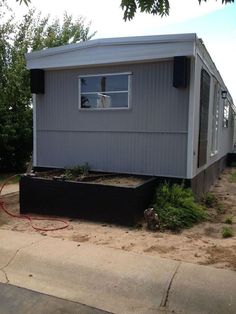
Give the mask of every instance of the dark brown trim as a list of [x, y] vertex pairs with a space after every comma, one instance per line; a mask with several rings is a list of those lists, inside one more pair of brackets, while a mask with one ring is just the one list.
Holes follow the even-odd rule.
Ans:
[[207, 192], [214, 183], [219, 179], [220, 175], [227, 165], [227, 155], [226, 155], [214, 163], [204, 170], [202, 171], [192, 179], [190, 181], [190, 185], [193, 191], [197, 198], [201, 196], [202, 194]]

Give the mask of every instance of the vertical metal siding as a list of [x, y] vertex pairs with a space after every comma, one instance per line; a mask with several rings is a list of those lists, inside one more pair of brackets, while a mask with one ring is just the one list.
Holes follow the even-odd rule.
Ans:
[[[177, 89], [172, 86], [173, 60], [160, 62], [103, 67], [50, 71], [46, 71], [46, 87], [45, 94], [37, 96], [37, 154], [38, 166], [64, 167], [88, 162], [94, 170], [113, 171], [179, 177], [186, 177], [187, 134], [188, 120], [188, 105], [189, 89]], [[78, 76], [85, 74], [123, 72], [132, 71], [132, 106], [130, 110], [100, 111], [84, 111], [78, 110]]]
[[228, 153], [232, 151], [233, 143], [233, 125], [229, 123], [229, 127], [225, 128], [222, 126], [223, 122], [223, 101], [220, 97], [219, 110], [219, 130], [218, 134], [219, 138], [218, 152], [215, 156], [211, 156], [211, 147], [212, 125], [212, 118], [213, 110], [212, 110], [214, 98], [214, 90], [213, 86], [214, 82], [213, 76], [208, 72], [211, 76], [211, 85], [210, 104], [209, 108], [208, 129], [208, 134], [207, 157], [207, 162], [204, 166], [199, 168], [197, 167], [198, 145], [199, 123], [199, 115], [200, 93], [200, 78], [201, 70], [203, 67], [208, 71], [207, 67], [203, 63], [198, 55], [196, 62], [195, 92], [196, 105], [197, 105], [195, 117], [194, 138], [194, 149], [193, 172], [193, 177], [204, 169], [205, 169], [224, 156]]

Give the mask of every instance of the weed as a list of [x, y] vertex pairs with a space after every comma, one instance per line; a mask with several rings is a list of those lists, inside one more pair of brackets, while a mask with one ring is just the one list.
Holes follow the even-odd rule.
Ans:
[[222, 204], [218, 202], [215, 206], [215, 208], [219, 214], [224, 214], [226, 211], [225, 206]]
[[233, 224], [233, 216], [230, 216], [226, 217], [225, 221], [224, 222], [224, 223], [229, 224]]
[[159, 221], [159, 225], [161, 229], [169, 229], [178, 231], [184, 228], [189, 228], [195, 223], [199, 222], [205, 218], [206, 214], [201, 205], [195, 202], [192, 190], [186, 188], [182, 185], [175, 184], [171, 186], [167, 183], [164, 183], [157, 189], [156, 194], [154, 208], [158, 216]]
[[213, 193], [209, 192], [208, 192], [204, 194], [203, 195], [201, 199], [201, 204], [207, 207], [207, 208], [211, 208], [218, 205], [218, 202], [216, 197]]
[[231, 227], [225, 226], [226, 227], [222, 227], [221, 232], [223, 238], [226, 238], [233, 237], [234, 233], [233, 235], [233, 231]]
[[230, 183], [235, 183], [236, 181], [236, 171], [235, 171], [230, 174], [228, 179]]
[[72, 168], [67, 168], [65, 171], [65, 175], [68, 180], [73, 180], [80, 176], [81, 175], [87, 175], [90, 169], [89, 165], [87, 164], [89, 163], [85, 163], [85, 164], [81, 166], [79, 165]]

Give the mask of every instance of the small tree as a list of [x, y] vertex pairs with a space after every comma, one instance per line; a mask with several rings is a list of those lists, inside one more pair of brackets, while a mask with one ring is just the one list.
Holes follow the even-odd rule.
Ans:
[[84, 20], [81, 16], [75, 21], [72, 16], [65, 13], [62, 24], [57, 18], [51, 22], [49, 16], [43, 17], [34, 10], [29, 10], [20, 23], [14, 22], [14, 16], [6, 20], [6, 13], [12, 12], [7, 6], [5, 1], [0, 0], [0, 100], [0, 171], [21, 171], [30, 157], [32, 149], [32, 106], [31, 95], [29, 85], [29, 72], [26, 67], [24, 54], [31, 50], [35, 50], [63, 45], [69, 43], [73, 43], [90, 39], [94, 34], [90, 34], [90, 25], [86, 25]]

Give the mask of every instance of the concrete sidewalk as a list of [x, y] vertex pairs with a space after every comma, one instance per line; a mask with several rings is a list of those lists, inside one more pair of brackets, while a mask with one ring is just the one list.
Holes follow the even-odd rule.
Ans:
[[0, 283], [0, 314], [40, 314], [44, 313], [47, 314], [52, 313], [71, 314], [109, 314], [109, 312], [102, 311], [79, 303], [65, 300], [29, 290], [24, 288], [20, 288], [9, 284], [4, 284]]
[[17, 286], [44, 293], [67, 300], [78, 302], [99, 309], [114, 313], [189, 313], [198, 313], [231, 314], [236, 313], [236, 273], [232, 271], [216, 269], [211, 267], [196, 265], [155, 257], [127, 252], [119, 250], [81, 243], [46, 237], [36, 234], [29, 234], [10, 231], [0, 230], [0, 281], [4, 283], [10, 283]]

